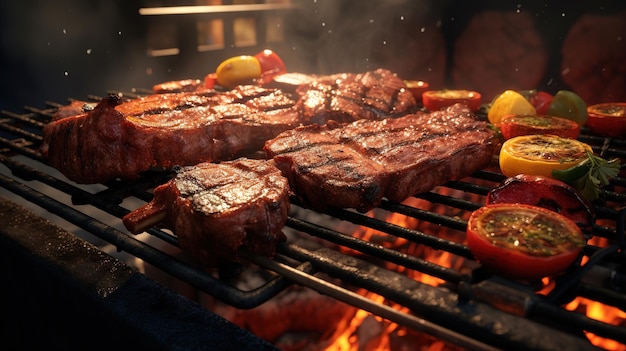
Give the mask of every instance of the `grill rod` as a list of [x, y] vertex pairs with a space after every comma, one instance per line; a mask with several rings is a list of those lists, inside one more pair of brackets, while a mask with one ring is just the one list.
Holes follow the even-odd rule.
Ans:
[[243, 291], [225, 284], [212, 276], [160, 251], [153, 247], [97, 220], [58, 201], [10, 178], [0, 174], [0, 185], [18, 195], [86, 230], [122, 250], [152, 264], [165, 272], [181, 278], [195, 287], [206, 292], [228, 304], [242, 309], [255, 307], [268, 300], [292, 283], [282, 277], [278, 276], [258, 288], [247, 291]]
[[352, 306], [358, 306], [362, 309], [401, 325], [406, 326], [470, 350], [476, 350], [493, 351], [500, 350], [479, 341], [415, 316], [400, 312], [386, 305], [374, 302], [363, 296], [314, 276], [307, 275], [299, 270], [282, 263], [260, 256], [248, 255], [244, 254], [243, 257], [259, 265], [278, 273], [282, 276], [288, 277], [292, 281], [305, 285], [323, 294], [335, 296], [340, 300]]

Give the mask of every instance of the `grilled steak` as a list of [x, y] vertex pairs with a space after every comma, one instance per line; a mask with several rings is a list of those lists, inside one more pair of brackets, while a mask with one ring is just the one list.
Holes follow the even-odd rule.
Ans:
[[358, 74], [344, 73], [324, 76], [308, 75], [296, 73], [288, 73], [274, 77], [269, 86], [277, 88], [287, 92], [293, 92], [297, 95], [298, 105], [303, 115], [303, 124], [317, 123], [322, 124], [330, 120], [341, 122], [350, 122], [362, 119], [370, 119], [370, 120], [401, 116], [416, 111], [417, 104], [413, 95], [406, 87], [403, 80], [391, 71], [383, 69], [379, 69]]
[[50, 165], [58, 169], [70, 179], [80, 183], [106, 182], [117, 178], [125, 180], [137, 179], [143, 172], [154, 168], [169, 169], [176, 165], [183, 166], [205, 162], [229, 160], [262, 151], [264, 142], [287, 130], [303, 124], [324, 123], [331, 119], [342, 121], [354, 121], [362, 118], [377, 119], [402, 115], [416, 108], [416, 102], [411, 93], [406, 90], [403, 82], [389, 71], [379, 70], [360, 74], [344, 74], [322, 77], [313, 83], [302, 85], [298, 88], [301, 97], [294, 99], [280, 90], [254, 86], [241, 86], [226, 92], [204, 89], [187, 92], [157, 94], [121, 103], [116, 96], [105, 98], [90, 112], [53, 121], [44, 128], [44, 142], [39, 150]]
[[185, 79], [183, 80], [179, 80], [163, 82], [159, 84], [154, 85], [152, 89], [155, 93], [159, 94], [166, 93], [172, 93], [187, 92], [200, 91], [204, 89], [204, 81], [197, 79]]
[[44, 129], [44, 142], [40, 150], [49, 164], [58, 169], [69, 178], [79, 183], [93, 183], [110, 181], [117, 178], [126, 179], [136, 179], [144, 172], [153, 168], [169, 169], [177, 165], [183, 166], [211, 161], [228, 160], [262, 149], [264, 142], [281, 132], [299, 125], [300, 119], [294, 102], [279, 91], [252, 86], [246, 86], [222, 93], [207, 90], [204, 94], [196, 93], [158, 94], [122, 103], [114, 96], [103, 99], [91, 112], [70, 117], [49, 123]]
[[289, 180], [292, 191], [309, 207], [320, 210], [332, 207], [353, 208], [364, 212], [377, 206], [383, 197], [399, 202], [414, 194], [427, 191], [450, 180], [457, 180], [467, 176], [489, 164], [497, 146], [494, 134], [485, 123], [476, 119], [465, 105], [457, 104], [441, 111], [408, 115], [400, 118], [374, 121], [362, 120], [349, 124], [329, 123], [323, 126], [317, 125], [304, 126], [282, 133], [265, 144], [266, 153]]
[[273, 255], [277, 244], [286, 239], [282, 231], [289, 209], [289, 190], [288, 183], [271, 161], [263, 160], [239, 159], [218, 164], [212, 163], [204, 163], [179, 169], [175, 177], [167, 183], [155, 188], [153, 200], [123, 217], [123, 223], [132, 233], [138, 233], [158, 223], [162, 223], [178, 236], [181, 248], [203, 265], [213, 267], [236, 259], [239, 248], [243, 246], [253, 252], [268, 256]]
[[51, 120], [54, 121], [68, 117], [77, 115], [85, 113], [93, 110], [96, 104], [78, 100], [73, 100], [70, 104], [63, 106], [59, 107], [53, 115]]

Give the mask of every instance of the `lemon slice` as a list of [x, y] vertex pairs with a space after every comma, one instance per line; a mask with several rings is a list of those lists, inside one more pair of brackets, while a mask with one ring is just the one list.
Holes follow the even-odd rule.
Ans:
[[503, 117], [507, 115], [536, 115], [536, 110], [532, 104], [521, 94], [512, 90], [506, 90], [494, 100], [488, 112], [488, 120], [495, 125], [499, 125]]

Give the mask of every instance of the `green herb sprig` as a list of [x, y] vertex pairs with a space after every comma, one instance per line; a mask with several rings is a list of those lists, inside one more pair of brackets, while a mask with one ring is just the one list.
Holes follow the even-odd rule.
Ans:
[[619, 173], [621, 165], [620, 160], [616, 158], [607, 160], [595, 155], [591, 152], [587, 151], [588, 158], [569, 168], [564, 170], [553, 170], [551, 175], [555, 178], [567, 183], [576, 189], [585, 198], [590, 201], [595, 200], [599, 198], [599, 189], [609, 184], [609, 180], [617, 176]]

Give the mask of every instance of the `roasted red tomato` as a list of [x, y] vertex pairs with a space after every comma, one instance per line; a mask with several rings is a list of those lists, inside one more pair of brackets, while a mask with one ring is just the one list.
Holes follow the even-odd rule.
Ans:
[[417, 102], [422, 102], [422, 97], [423, 93], [429, 89], [429, 85], [427, 82], [414, 80], [405, 80], [404, 82], [408, 89], [413, 95], [415, 98]]
[[216, 73], [210, 73], [206, 75], [204, 79], [204, 84], [205, 88], [209, 89], [213, 89], [215, 86], [217, 81], [217, 77]]
[[593, 222], [594, 212], [593, 208], [573, 187], [562, 181], [551, 178], [535, 175], [522, 174], [505, 179], [499, 186], [494, 188], [487, 195], [486, 204], [505, 203], [515, 203], [532, 205], [545, 208], [558, 213], [572, 220], [580, 227], [586, 228], [591, 226]]
[[576, 139], [580, 132], [580, 126], [575, 122], [571, 120], [554, 116], [542, 115], [510, 115], [502, 118], [500, 125], [501, 132], [505, 140], [507, 140], [517, 136], [537, 134], [551, 134], [566, 138]]
[[533, 280], [562, 273], [576, 260], [585, 242], [584, 235], [578, 226], [571, 220], [553, 211], [540, 207], [523, 204], [491, 204], [482, 207], [472, 213], [468, 221], [467, 231], [467, 242], [475, 258], [485, 267], [495, 273], [515, 279], [526, 280]]
[[626, 102], [616, 102], [614, 103], [605, 103], [592, 105], [587, 108], [588, 114], [588, 118], [585, 125], [593, 132], [600, 135], [614, 137], [626, 137]]
[[287, 72], [285, 65], [283, 61], [274, 51], [267, 49], [260, 52], [254, 56], [258, 61], [261, 67], [261, 77], [262, 83], [268, 83], [273, 76]]
[[428, 110], [435, 111], [452, 105], [458, 103], [464, 103], [473, 111], [477, 111], [481, 108], [482, 99], [481, 94], [475, 91], [463, 90], [449, 90], [431, 90], [423, 92], [422, 99], [423, 104]]
[[544, 91], [534, 91], [528, 95], [528, 99], [530, 103], [534, 106], [538, 115], [543, 115], [547, 114], [547, 112], [552, 101], [553, 97], [552, 95]]

